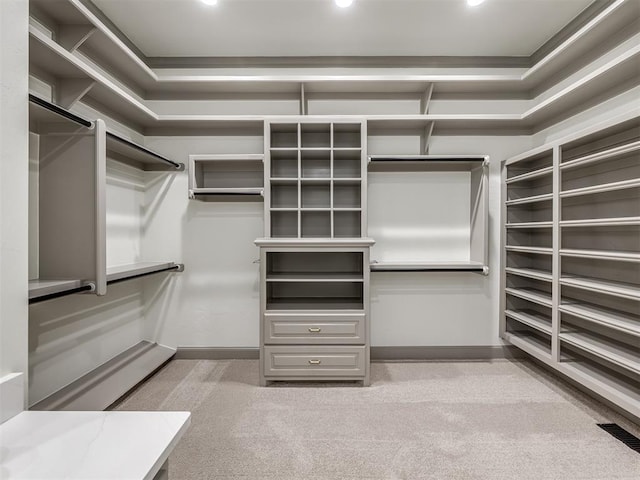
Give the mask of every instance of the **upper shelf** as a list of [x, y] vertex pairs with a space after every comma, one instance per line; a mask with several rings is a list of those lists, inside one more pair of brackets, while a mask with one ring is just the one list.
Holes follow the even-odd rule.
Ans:
[[369, 155], [369, 170], [373, 171], [398, 170], [435, 170], [458, 171], [469, 171], [489, 164], [488, 156], [474, 155]]

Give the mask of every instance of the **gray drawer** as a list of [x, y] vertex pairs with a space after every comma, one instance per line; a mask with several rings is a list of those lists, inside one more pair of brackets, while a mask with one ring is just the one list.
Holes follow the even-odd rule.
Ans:
[[297, 379], [307, 377], [357, 377], [365, 375], [365, 360], [366, 346], [264, 346], [264, 372], [266, 377], [291, 377]]
[[295, 314], [273, 314], [265, 313], [264, 318], [264, 336], [263, 340], [265, 344], [365, 344], [365, 314], [311, 314], [307, 315]]

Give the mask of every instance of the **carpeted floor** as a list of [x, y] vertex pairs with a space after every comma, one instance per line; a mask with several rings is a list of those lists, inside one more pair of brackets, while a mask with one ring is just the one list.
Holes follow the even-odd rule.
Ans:
[[394, 479], [581, 480], [640, 480], [640, 455], [598, 428], [595, 423], [617, 422], [639, 434], [632, 425], [528, 362], [400, 363], [372, 363], [372, 387], [366, 388], [333, 384], [327, 386], [287, 384], [268, 388], [258, 388], [258, 361], [241, 360], [225, 361], [174, 360], [114, 407], [119, 410], [191, 410], [192, 425], [169, 458], [171, 480], [223, 479], [262, 480]]

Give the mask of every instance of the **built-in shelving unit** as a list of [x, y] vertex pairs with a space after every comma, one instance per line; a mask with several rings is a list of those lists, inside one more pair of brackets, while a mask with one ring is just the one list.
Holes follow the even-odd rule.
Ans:
[[366, 184], [363, 141], [366, 136], [365, 122], [348, 122], [306, 119], [295, 121], [265, 123], [265, 149], [267, 153], [265, 165], [265, 200], [266, 236], [276, 238], [360, 238], [366, 229], [366, 216], [364, 208], [366, 200]]
[[504, 338], [622, 409], [636, 419], [640, 417], [640, 255], [640, 120], [636, 117], [624, 119], [582, 132], [506, 161], [503, 170], [504, 185], [503, 232], [504, 257], [502, 334]]
[[[380, 155], [370, 155], [368, 169], [369, 194], [368, 199], [369, 235], [376, 239], [376, 245], [372, 250], [371, 272], [397, 272], [440, 271], [488, 273], [488, 158], [484, 156]], [[449, 206], [446, 210], [439, 207], [444, 202]], [[448, 232], [448, 238], [443, 237], [442, 232]]]
[[189, 155], [189, 198], [202, 200], [214, 198], [221, 198], [232, 195], [253, 196], [261, 200], [264, 193], [264, 154], [210, 154], [208, 155]]

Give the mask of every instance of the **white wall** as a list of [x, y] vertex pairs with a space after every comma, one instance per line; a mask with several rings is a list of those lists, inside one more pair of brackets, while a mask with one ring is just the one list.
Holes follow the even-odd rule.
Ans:
[[0, 376], [13, 372], [27, 372], [27, 337], [28, 215], [28, 112], [27, 108], [28, 78], [28, 0], [1, 0], [0, 5], [0, 298]]

